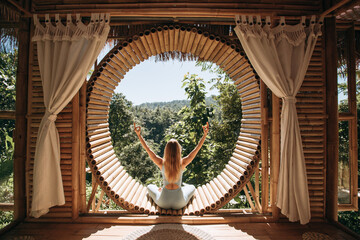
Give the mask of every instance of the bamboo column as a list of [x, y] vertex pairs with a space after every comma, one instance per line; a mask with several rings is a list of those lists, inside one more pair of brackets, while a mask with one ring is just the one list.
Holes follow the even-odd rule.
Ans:
[[15, 221], [20, 221], [24, 219], [26, 215], [26, 195], [25, 197], [26, 189], [25, 176], [26, 156], [27, 122], [26, 118], [27, 110], [27, 91], [29, 71], [28, 67], [30, 43], [30, 23], [29, 19], [21, 18], [19, 31], [18, 34], [19, 43], [18, 50], [18, 65], [16, 83], [16, 113], [15, 126], [14, 141], [15, 145], [14, 154], [14, 216]]
[[269, 176], [268, 153], [268, 137], [269, 129], [268, 118], [267, 95], [267, 90], [266, 86], [263, 81], [260, 81], [261, 101], [261, 155], [261, 159], [262, 167], [261, 165], [262, 184], [261, 188], [262, 198], [262, 202], [261, 200], [263, 212], [265, 213], [268, 211], [269, 199]]
[[79, 204], [80, 202], [79, 209], [80, 213], [86, 213], [86, 173], [85, 168], [86, 168], [85, 164], [86, 160], [86, 143], [85, 139], [86, 131], [86, 83], [84, 80], [84, 84], [80, 90], [80, 139], [80, 161], [79, 172], [80, 176], [79, 189]]
[[349, 152], [351, 164], [349, 166], [351, 170], [350, 175], [350, 193], [352, 206], [356, 208], [358, 205], [358, 179], [357, 175], [358, 163], [358, 145], [357, 138], [358, 140], [357, 125], [357, 107], [356, 90], [357, 86], [356, 81], [356, 57], [354, 53], [356, 52], [356, 40], [354, 28], [354, 24], [349, 28], [347, 33], [349, 50], [348, 48], [349, 55], [348, 72], [348, 78], [349, 106], [349, 110], [352, 116], [353, 116], [351, 120], [349, 120]]
[[339, 145], [338, 126], [338, 107], [337, 84], [337, 55], [336, 37], [336, 21], [334, 17], [325, 19], [325, 30], [326, 52], [325, 50], [326, 74], [327, 78], [326, 89], [327, 94], [326, 98], [328, 119], [327, 120], [327, 153], [326, 176], [326, 217], [332, 221], [337, 221], [338, 205], [338, 164], [339, 156], [338, 149]]
[[273, 94], [272, 95], [272, 123], [271, 154], [271, 176], [272, 176], [271, 181], [271, 200], [272, 214], [275, 221], [277, 221], [279, 218], [280, 209], [276, 205], [276, 201], [278, 181], [279, 176], [280, 158], [280, 99]]
[[79, 95], [79, 91], [74, 97], [72, 101], [72, 149], [71, 153], [72, 157], [72, 187], [72, 220], [77, 219], [79, 215], [79, 185], [80, 179], [79, 181], [80, 172], [79, 174], [80, 166], [80, 132], [79, 119], [80, 121], [79, 108], [80, 102]]

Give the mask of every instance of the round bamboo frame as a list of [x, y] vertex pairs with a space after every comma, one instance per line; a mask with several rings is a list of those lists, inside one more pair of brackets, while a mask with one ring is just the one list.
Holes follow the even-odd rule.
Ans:
[[[148, 29], [121, 42], [110, 51], [98, 65], [88, 83], [87, 90], [87, 125], [86, 130], [87, 152], [87, 160], [92, 171], [102, 189], [115, 203], [131, 212], [151, 214], [176, 215], [197, 215], [215, 211], [223, 206], [239, 193], [249, 181], [259, 161], [260, 155], [261, 122], [260, 105], [260, 93], [259, 78], [243, 52], [233, 44], [224, 39], [194, 27], [165, 25]], [[159, 208], [148, 196], [146, 187], [131, 177], [119, 162], [113, 149], [109, 128], [107, 122], [111, 97], [116, 86], [131, 68], [152, 56], [164, 54], [174, 57], [183, 54], [187, 56], [193, 56], [201, 60], [211, 61], [217, 64], [232, 78], [242, 101], [242, 111], [243, 115], [242, 124], [236, 147], [228, 163], [220, 174], [208, 183], [198, 187], [195, 192], [194, 196], [184, 208], [179, 210], [168, 210]]]

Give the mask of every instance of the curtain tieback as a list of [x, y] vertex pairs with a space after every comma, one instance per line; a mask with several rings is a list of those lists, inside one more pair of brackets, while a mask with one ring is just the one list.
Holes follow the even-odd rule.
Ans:
[[283, 101], [296, 103], [296, 97], [292, 96], [287, 96], [282, 98], [283, 100]]
[[57, 118], [57, 114], [54, 114], [48, 111], [46, 111], [47, 119], [52, 122], [55, 122]]

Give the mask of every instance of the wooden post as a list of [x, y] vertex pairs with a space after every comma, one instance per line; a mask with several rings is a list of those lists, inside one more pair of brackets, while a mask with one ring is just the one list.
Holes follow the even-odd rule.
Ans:
[[18, 37], [19, 44], [18, 51], [18, 64], [16, 84], [16, 112], [15, 129], [14, 140], [15, 144], [14, 157], [14, 205], [15, 203], [14, 212], [14, 219], [18, 221], [23, 220], [26, 215], [26, 199], [25, 192], [26, 194], [25, 175], [26, 151], [26, 144], [27, 122], [26, 118], [27, 110], [27, 96], [28, 74], [29, 47], [30, 43], [29, 28], [30, 30], [29, 19], [22, 18], [21, 20]]
[[266, 213], [268, 208], [269, 202], [269, 182], [268, 180], [269, 176], [268, 171], [269, 167], [268, 160], [268, 133], [269, 129], [268, 118], [267, 95], [267, 90], [266, 86], [263, 81], [260, 81], [261, 103], [261, 162], [262, 187], [261, 195], [262, 199], [262, 209], [264, 213]]
[[80, 153], [79, 174], [80, 178], [79, 183], [79, 193], [80, 197], [79, 202], [79, 209], [80, 213], [86, 213], [86, 172], [85, 168], [86, 168], [85, 164], [86, 158], [86, 141], [85, 137], [86, 133], [86, 83], [85, 81], [80, 91], [80, 114], [79, 118], [80, 124]]
[[325, 60], [326, 66], [326, 72], [327, 112], [328, 117], [327, 126], [327, 151], [326, 174], [326, 217], [332, 221], [337, 221], [338, 201], [338, 161], [339, 157], [338, 150], [339, 145], [338, 126], [338, 107], [337, 84], [337, 62], [336, 29], [336, 22], [334, 17], [330, 18], [327, 18], [325, 22], [325, 34], [326, 48], [325, 52], [326, 56]]
[[79, 180], [80, 174], [79, 170], [80, 164], [80, 128], [79, 124], [80, 116], [79, 110], [80, 112], [79, 91], [74, 97], [72, 101], [72, 219], [77, 219], [79, 215]]
[[272, 177], [271, 186], [272, 186], [271, 193], [272, 197], [271, 199], [272, 213], [274, 220], [279, 220], [279, 215], [280, 209], [276, 207], [277, 190], [279, 174], [280, 162], [280, 99], [273, 94], [272, 95], [272, 130], [271, 153], [271, 173]]
[[347, 35], [349, 46], [348, 50], [349, 54], [348, 69], [348, 80], [349, 104], [349, 111], [352, 117], [349, 123], [349, 142], [350, 170], [350, 193], [351, 203], [354, 208], [358, 210], [358, 180], [357, 176], [358, 170], [358, 158], [357, 125], [357, 118], [356, 79], [356, 64], [355, 53], [356, 49], [354, 25], [348, 30]]

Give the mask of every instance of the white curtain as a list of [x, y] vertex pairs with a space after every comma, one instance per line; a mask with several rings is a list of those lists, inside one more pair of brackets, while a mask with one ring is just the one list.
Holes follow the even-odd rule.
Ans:
[[58, 132], [55, 123], [57, 116], [62, 110], [72, 99], [79, 90], [85, 80], [88, 73], [105, 43], [110, 29], [109, 22], [110, 15], [106, 14], [92, 14], [89, 25], [84, 25], [81, 20], [78, 13], [74, 24], [70, 14], [68, 14], [65, 26], [57, 14], [55, 17], [55, 25], [52, 24], [48, 14], [45, 17], [45, 27], [40, 23], [36, 15], [34, 16], [35, 28], [35, 33], [32, 40], [37, 42], [37, 51], [44, 96], [44, 103], [46, 110], [39, 127], [36, 145], [33, 176], [33, 187], [31, 216], [38, 217], [48, 212], [50, 207], [64, 204], [65, 202], [60, 165], [60, 141]]
[[278, 25], [272, 28], [271, 19], [267, 16], [264, 27], [260, 16], [252, 17], [254, 16], [237, 16], [235, 31], [243, 47], [246, 54], [255, 70], [264, 82], [276, 96], [283, 99], [281, 118], [281, 152], [280, 167], [277, 198], [277, 206], [281, 209], [281, 213], [287, 216], [290, 221], [298, 221], [302, 224], [308, 223], [310, 219], [310, 206], [305, 162], [296, 108], [296, 95], [300, 88], [304, 79], [315, 45], [317, 39], [321, 32], [322, 19], [316, 24], [314, 15], [311, 19], [309, 26], [306, 26], [306, 20], [304, 16], [298, 25], [286, 25], [284, 17], [281, 17]]

